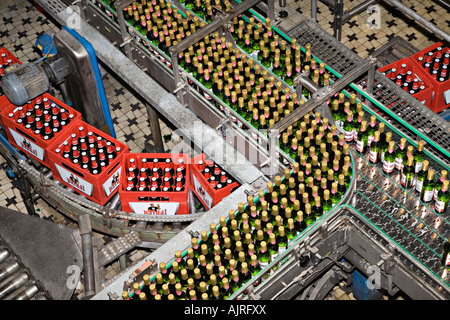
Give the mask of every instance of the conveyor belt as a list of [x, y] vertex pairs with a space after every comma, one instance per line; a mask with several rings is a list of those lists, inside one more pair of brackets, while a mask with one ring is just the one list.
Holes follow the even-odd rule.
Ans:
[[[374, 98], [379, 101], [379, 105], [373, 105], [378, 108], [376, 111], [390, 123], [414, 140], [416, 139], [417, 132], [421, 133], [425, 136], [425, 140], [436, 144], [437, 146], [428, 145], [427, 148], [441, 158], [443, 149], [444, 155], [443, 160], [449, 163], [448, 155], [450, 148], [450, 127], [449, 123], [427, 108], [423, 106], [420, 102], [402, 90], [377, 71], [375, 75], [374, 94]], [[300, 44], [311, 43], [311, 48], [313, 55], [317, 56], [331, 68], [335, 71], [333, 80], [347, 73], [362, 61], [360, 57], [345, 46], [325, 31], [316, 23], [311, 20], [306, 20], [287, 33], [288, 36], [296, 38]], [[395, 116], [399, 118], [400, 122], [396, 121]], [[361, 79], [361, 81], [367, 81], [367, 79]], [[390, 105], [389, 110], [385, 107]], [[353, 89], [358, 88], [353, 85]], [[377, 84], [381, 84], [378, 88]]]
[[361, 166], [358, 170], [357, 191], [354, 207], [395, 241], [414, 256], [436, 274], [440, 272], [440, 256], [442, 248], [442, 243], [446, 241], [450, 232], [450, 224], [443, 216], [435, 214], [433, 210], [423, 204], [411, 194], [404, 192], [396, 182], [385, 175], [377, 168], [368, 163], [364, 158], [360, 158]]

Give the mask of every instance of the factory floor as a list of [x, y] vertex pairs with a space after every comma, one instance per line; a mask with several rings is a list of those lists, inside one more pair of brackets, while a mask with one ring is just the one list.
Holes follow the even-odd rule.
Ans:
[[[376, 6], [380, 13], [380, 27], [370, 28], [366, 24], [375, 16], [364, 12], [343, 25], [341, 41], [353, 51], [364, 59], [396, 35], [402, 37], [419, 50], [423, 49], [436, 42], [435, 38], [426, 30], [388, 5], [381, 3]], [[47, 32], [51, 34], [59, 30], [59, 26], [43, 13], [37, 11], [32, 1], [20, 0], [1, 0], [0, 5], [0, 14], [2, 18], [0, 25], [0, 43], [15, 55], [23, 63], [37, 60], [41, 56], [34, 45], [37, 38]], [[118, 140], [128, 144], [131, 153], [144, 151], [146, 141], [152, 141], [152, 134], [149, 128], [144, 103], [117, 78], [105, 70], [104, 85]], [[430, 0], [403, 0], [404, 4], [414, 9], [426, 19], [434, 23], [446, 32], [450, 33], [449, 12]], [[0, 205], [27, 214], [27, 212], [19, 191], [5, 173], [6, 162], [0, 155]], [[288, 17], [282, 20], [277, 18], [275, 23], [293, 27], [303, 19], [310, 17], [310, 0], [287, 0]], [[41, 218], [71, 227], [77, 228], [77, 223], [67, 218], [50, 206], [42, 198], [35, 201], [36, 211]], [[168, 153], [175, 145], [176, 139], [175, 130], [161, 118], [160, 123], [165, 149]], [[332, 24], [333, 18], [329, 9], [319, 1], [318, 8], [318, 22], [327, 31], [333, 34]], [[337, 285], [325, 299], [330, 300], [356, 300], [351, 293], [347, 294]], [[127, 265], [130, 266], [144, 258], [149, 251], [143, 250], [133, 250], [127, 254]], [[120, 272], [120, 263], [116, 262], [109, 265], [105, 271], [107, 280]], [[364, 0], [345, 1], [345, 10], [355, 6]], [[108, 243], [113, 238], [100, 234], [94, 233], [103, 243]], [[405, 299], [401, 295], [393, 299]], [[385, 295], [383, 299], [392, 299]], [[276, 9], [280, 10], [277, 2]]]

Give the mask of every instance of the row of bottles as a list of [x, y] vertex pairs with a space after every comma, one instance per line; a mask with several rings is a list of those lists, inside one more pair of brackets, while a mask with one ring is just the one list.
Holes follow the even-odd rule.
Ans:
[[17, 107], [8, 115], [10, 119], [14, 121], [28, 131], [40, 137], [45, 140], [49, 140], [53, 138], [55, 134], [59, 132], [73, 120], [75, 116], [71, 111], [64, 108], [51, 101], [46, 97], [41, 95], [21, 106]]
[[126, 178], [127, 182], [126, 191], [144, 191], [159, 192], [157, 191], [170, 192], [174, 191], [179, 192], [184, 191], [186, 187], [186, 177], [187, 171], [184, 160], [181, 158], [174, 159], [170, 158], [162, 158], [130, 157], [127, 162], [126, 167]]
[[219, 165], [210, 159], [198, 160], [197, 166], [200, 172], [207, 181], [212, 188], [216, 190], [219, 190], [225, 187], [233, 184], [236, 180], [229, 174]]
[[[132, 295], [126, 290], [123, 295], [123, 299], [150, 300], [205, 299], [203, 300], [227, 299], [262, 270], [288, 248], [289, 243], [337, 203], [346, 192], [350, 180], [351, 168], [345, 161], [343, 166], [327, 172], [327, 178], [322, 178], [320, 170], [313, 174], [310, 162], [306, 164], [294, 163], [294, 170], [286, 169], [283, 177], [276, 176], [274, 182], [268, 182], [266, 191], [258, 191], [258, 197], [248, 196], [246, 204], [239, 202], [237, 210], [229, 210], [228, 217], [220, 217], [218, 225], [211, 223], [209, 232], [203, 230], [200, 234], [200, 239], [194, 238], [184, 257], [177, 250], [169, 268], [162, 262], [159, 271], [153, 281], [145, 274], [143, 286], [134, 283]], [[261, 278], [262, 282], [271, 273], [277, 269], [277, 265]], [[235, 299], [240, 299], [247, 293], [244, 292]], [[258, 280], [253, 285], [260, 285]], [[340, 155], [337, 149], [335, 155]], [[339, 167], [339, 161], [334, 163]]]
[[410, 70], [407, 71], [407, 65], [402, 63], [400, 70], [393, 68], [387, 72], [382, 73], [400, 87], [412, 95], [416, 94], [426, 89], [425, 83], [415, 74]]
[[[393, 139], [392, 132], [385, 130], [385, 124], [377, 121], [376, 115], [371, 115], [369, 121], [364, 120], [365, 116], [361, 103], [356, 103], [356, 95], [352, 94], [349, 99], [341, 92], [334, 99], [330, 99], [331, 109], [334, 120], [343, 130], [346, 143], [355, 145], [355, 150], [360, 154], [367, 157], [370, 163], [382, 166], [381, 170], [386, 174], [400, 173], [400, 184], [404, 187], [416, 191], [422, 202], [429, 203], [431, 207], [440, 213], [445, 212], [448, 206], [448, 199], [449, 195], [447, 183], [444, 183], [447, 178], [447, 170], [441, 170], [439, 178], [435, 177], [437, 173], [433, 169], [428, 170], [428, 161], [425, 156], [424, 149], [424, 141], [419, 141], [416, 149], [411, 145], [407, 145], [407, 138], [401, 138], [397, 145]], [[433, 173], [433, 179], [429, 178], [428, 182], [426, 178]]]
[[107, 170], [108, 166], [122, 150], [120, 146], [115, 146], [112, 142], [88, 129], [83, 126], [79, 126], [76, 130], [76, 133], [74, 132], [59, 146], [55, 150], [55, 152], [65, 159], [70, 160], [73, 165], [87, 171], [93, 175], [97, 175]]

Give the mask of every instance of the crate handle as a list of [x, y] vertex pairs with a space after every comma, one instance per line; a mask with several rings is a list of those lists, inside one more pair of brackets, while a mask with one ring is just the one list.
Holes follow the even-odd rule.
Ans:
[[16, 129], [19, 133], [23, 135], [32, 141], [36, 143], [36, 139], [32, 137], [28, 134], [24, 132], [19, 128], [16, 128]]
[[82, 177], [83, 178], [84, 178], [84, 174], [72, 168], [63, 162], [62, 161], [62, 166], [69, 170], [70, 171]]

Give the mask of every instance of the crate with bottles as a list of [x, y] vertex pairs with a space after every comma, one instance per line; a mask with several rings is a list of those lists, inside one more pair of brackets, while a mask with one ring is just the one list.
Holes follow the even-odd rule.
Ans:
[[383, 67], [377, 70], [384, 74], [389, 79], [422, 103], [427, 107], [431, 107], [433, 96], [434, 86], [424, 74], [422, 69], [413, 64], [410, 58], [406, 57]]
[[66, 135], [69, 130], [75, 126], [77, 122], [81, 120], [81, 115], [79, 112], [47, 93], [45, 93], [33, 99], [21, 106], [17, 106], [10, 103], [2, 109], [1, 116], [4, 128], [9, 142], [14, 146], [45, 166], [50, 168], [51, 162], [47, 147], [60, 137]]
[[17, 65], [21, 65], [23, 63], [5, 47], [0, 47], [0, 110], [1, 110], [9, 104], [9, 102], [4, 93], [1, 87], [1, 76], [4, 76], [5, 72], [10, 68], [17, 64]]
[[106, 204], [119, 189], [121, 172], [122, 158], [128, 153], [129, 149], [127, 145], [113, 138], [107, 134], [88, 124], [82, 121], [78, 121], [73, 126], [57, 137], [47, 149], [54, 179], [62, 183], [88, 199], [100, 205]]
[[239, 187], [239, 183], [217, 163], [210, 159], [204, 154], [200, 154], [191, 159], [191, 189], [205, 207], [208, 210], [215, 206], [225, 197], [231, 194], [235, 188]]
[[450, 105], [450, 82], [449, 78], [450, 74], [448, 70], [450, 59], [450, 46], [442, 42], [439, 42], [423, 50], [422, 50], [411, 56], [411, 59], [414, 65], [419, 69], [421, 69], [426, 78], [433, 84], [434, 90], [434, 96], [430, 109], [437, 113], [449, 107]]
[[122, 163], [122, 169], [121, 184], [119, 192], [122, 208], [122, 210], [132, 213], [155, 215], [176, 215], [189, 214], [190, 210], [190, 171], [189, 154], [180, 153], [130, 153], [124, 156]]

